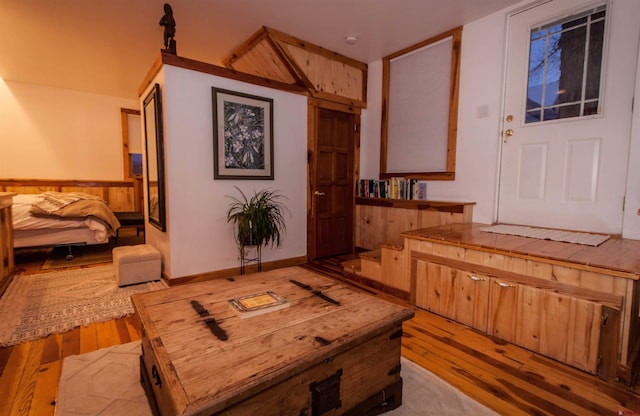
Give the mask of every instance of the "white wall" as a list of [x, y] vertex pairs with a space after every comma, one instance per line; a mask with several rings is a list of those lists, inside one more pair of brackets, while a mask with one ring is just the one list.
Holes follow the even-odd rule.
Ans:
[[[474, 209], [474, 222], [491, 222], [494, 215], [498, 158], [502, 77], [505, 17], [503, 13], [498, 13], [464, 26], [462, 46], [456, 169], [456, 181], [429, 181], [427, 195], [430, 200], [476, 202]], [[361, 178], [376, 178], [379, 174], [379, 155], [380, 137], [382, 62], [369, 63], [368, 92], [368, 109], [363, 114], [364, 138], [361, 145]], [[489, 117], [478, 118], [477, 111], [480, 106], [487, 106], [489, 110]]]
[[[147, 241], [157, 246], [163, 254], [164, 271], [173, 278], [238, 267], [238, 249], [233, 236], [233, 226], [225, 221], [226, 210], [231, 201], [226, 195], [239, 195], [234, 187], [239, 187], [247, 195], [265, 188], [277, 190], [285, 197], [292, 216], [286, 218], [287, 232], [280, 247], [263, 247], [262, 262], [306, 256], [307, 101], [306, 97], [193, 71], [165, 65], [158, 79], [162, 90], [165, 133], [167, 216], [167, 233], [162, 233], [153, 227], [148, 227]], [[213, 180], [213, 145], [212, 86], [274, 99], [274, 180]]]
[[0, 178], [37, 179], [118, 180], [123, 180], [122, 134], [120, 114], [120, 108], [138, 109], [138, 100], [104, 96], [45, 86], [6, 81], [0, 80]]
[[636, 66], [635, 97], [635, 102], [633, 114], [631, 133], [631, 140], [629, 152], [629, 168], [627, 182], [627, 192], [625, 202], [625, 207], [623, 229], [623, 238], [640, 239], [640, 106], [638, 102], [640, 98], [640, 45], [638, 55], [639, 62]]
[[[503, 74], [506, 25], [508, 13], [532, 2], [524, 1], [511, 8], [493, 14], [464, 26], [462, 46], [456, 174], [456, 181], [429, 181], [427, 195], [430, 200], [466, 201], [476, 202], [473, 218], [475, 222], [490, 223], [495, 221], [497, 205], [501, 118], [503, 90]], [[368, 109], [363, 114], [363, 138], [361, 146], [361, 178], [377, 178], [379, 174], [379, 162], [382, 62], [369, 63], [368, 92]], [[637, 212], [640, 206], [640, 107], [636, 104], [634, 112], [634, 124], [631, 143], [625, 217], [623, 228], [623, 237], [640, 239], [640, 217]], [[485, 107], [490, 111], [488, 117], [478, 117], [478, 110]], [[640, 84], [640, 69], [637, 74], [636, 85]], [[636, 87], [636, 98], [640, 88]]]

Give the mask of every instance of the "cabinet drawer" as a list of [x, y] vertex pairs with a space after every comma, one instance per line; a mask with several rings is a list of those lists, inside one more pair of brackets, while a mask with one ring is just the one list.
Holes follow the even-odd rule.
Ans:
[[487, 331], [487, 316], [489, 296], [489, 285], [490, 279], [486, 276], [452, 268], [447, 266], [427, 262], [417, 261], [415, 286], [416, 296], [415, 305], [472, 327], [483, 331]]
[[601, 335], [603, 308], [602, 304], [533, 287], [518, 285], [518, 299], [515, 317], [516, 325], [515, 343], [549, 357], [553, 358], [594, 374], [598, 373], [599, 355], [599, 342]]
[[487, 333], [492, 336], [520, 346], [588, 372], [606, 377], [614, 377], [617, 358], [620, 311], [607, 296], [598, 297], [595, 292], [573, 288], [551, 282], [449, 259], [438, 260], [437, 256], [414, 253], [412, 257], [412, 283], [414, 291], [412, 295], [416, 306], [428, 310]]

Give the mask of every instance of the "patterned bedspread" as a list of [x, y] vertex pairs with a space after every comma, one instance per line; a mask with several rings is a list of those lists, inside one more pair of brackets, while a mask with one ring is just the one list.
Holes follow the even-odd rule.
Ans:
[[35, 216], [53, 217], [60, 219], [79, 220], [88, 218], [92, 218], [100, 221], [108, 228], [111, 235], [115, 235], [116, 231], [120, 226], [119, 222], [104, 200], [96, 196], [77, 192], [70, 193], [50, 192], [40, 193], [40, 198], [36, 199], [31, 206], [30, 213]]

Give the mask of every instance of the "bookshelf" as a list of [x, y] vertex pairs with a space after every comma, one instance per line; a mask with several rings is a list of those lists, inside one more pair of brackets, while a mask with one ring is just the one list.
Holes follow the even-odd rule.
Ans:
[[393, 199], [385, 198], [355, 197], [356, 205], [364, 205], [394, 208], [400, 208], [420, 210], [432, 210], [436, 211], [463, 214], [468, 207], [476, 204], [473, 202], [451, 202], [441, 201], [419, 200]]
[[387, 179], [361, 179], [356, 182], [356, 197], [375, 198], [401, 200], [421, 200], [423, 201], [427, 199], [427, 181], [401, 177], [392, 177]]
[[454, 223], [470, 223], [472, 219], [474, 202], [459, 202], [376, 198], [356, 197], [355, 244], [358, 249], [374, 250], [379, 248], [380, 244], [397, 245], [401, 246], [405, 243], [399, 233], [407, 231]]

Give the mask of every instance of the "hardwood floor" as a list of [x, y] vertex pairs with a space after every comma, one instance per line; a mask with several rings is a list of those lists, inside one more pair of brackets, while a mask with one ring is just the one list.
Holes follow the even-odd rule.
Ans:
[[[503, 415], [640, 415], [640, 388], [633, 389], [619, 383], [609, 382], [535, 353], [497, 339], [432, 313], [417, 308], [415, 317], [404, 324], [403, 331], [402, 354], [486, 406]], [[353, 257], [344, 256], [311, 263], [308, 267], [350, 283], [343, 277], [340, 263]], [[356, 286], [376, 296], [395, 302], [410, 306], [398, 299], [366, 287]]]
[[[640, 415], [640, 392], [620, 384], [608, 382], [515, 346], [502, 342], [423, 310], [416, 310], [416, 317], [405, 323], [402, 354], [421, 365], [478, 401], [504, 415]], [[134, 315], [124, 318], [77, 328], [67, 333], [51, 335], [46, 338], [0, 349], [0, 415], [17, 415], [46, 416], [54, 415], [56, 395], [62, 362], [65, 357], [140, 339], [139, 323]], [[332, 258], [305, 266], [344, 281], [340, 261], [347, 258]], [[360, 290], [400, 303], [404, 303], [383, 293], [356, 286]], [[35, 270], [37, 262], [20, 264], [22, 268]]]

